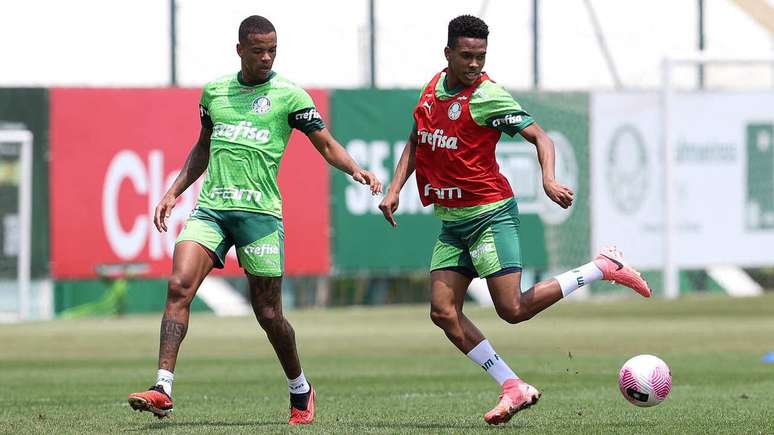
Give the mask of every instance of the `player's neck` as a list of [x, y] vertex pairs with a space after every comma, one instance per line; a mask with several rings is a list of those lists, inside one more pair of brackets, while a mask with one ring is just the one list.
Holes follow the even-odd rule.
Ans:
[[450, 95], [454, 95], [462, 91], [466, 87], [451, 74], [448, 71], [443, 79], [443, 86], [446, 93]]
[[243, 71], [239, 71], [237, 75], [237, 79], [239, 83], [245, 86], [255, 86], [267, 83], [270, 80], [277, 74], [273, 71], [271, 71], [268, 76], [264, 79], [257, 79], [249, 77], [246, 77]]

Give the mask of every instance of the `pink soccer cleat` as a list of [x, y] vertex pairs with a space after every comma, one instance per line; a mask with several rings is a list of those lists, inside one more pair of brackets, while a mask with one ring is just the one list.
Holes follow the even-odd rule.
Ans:
[[538, 390], [520, 379], [509, 379], [504, 384], [500, 395], [498, 404], [490, 411], [484, 415], [484, 420], [491, 425], [495, 425], [508, 422], [516, 413], [533, 405], [536, 404], [541, 394]]
[[315, 395], [314, 388], [310, 386], [310, 394], [306, 410], [297, 409], [291, 405], [290, 412], [289, 425], [300, 425], [311, 424], [314, 422], [315, 414]]
[[173, 403], [171, 398], [164, 391], [160, 385], [155, 385], [143, 392], [130, 394], [127, 398], [132, 409], [139, 411], [146, 411], [150, 412], [160, 419], [170, 415], [173, 410]]
[[622, 253], [613, 246], [602, 250], [594, 260], [595, 265], [603, 272], [603, 279], [628, 287], [632, 289], [644, 297], [650, 297], [652, 293], [647, 283], [641, 276], [639, 272], [624, 262]]

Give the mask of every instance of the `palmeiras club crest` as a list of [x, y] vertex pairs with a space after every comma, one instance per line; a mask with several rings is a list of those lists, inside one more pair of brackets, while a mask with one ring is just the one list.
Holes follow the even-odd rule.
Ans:
[[268, 113], [271, 109], [271, 102], [269, 98], [265, 96], [261, 96], [252, 101], [252, 111], [258, 114], [263, 114]]
[[460, 116], [462, 111], [462, 107], [460, 103], [455, 101], [455, 102], [450, 105], [448, 111], [448, 116], [450, 120], [457, 120]]

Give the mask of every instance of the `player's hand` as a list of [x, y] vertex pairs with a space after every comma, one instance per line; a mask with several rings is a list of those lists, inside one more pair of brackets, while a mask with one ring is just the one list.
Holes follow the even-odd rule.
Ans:
[[392, 214], [398, 209], [399, 203], [399, 196], [391, 192], [388, 192], [385, 197], [380, 204], [379, 208], [382, 212], [385, 218], [393, 227], [398, 226]]
[[555, 181], [544, 181], [543, 185], [545, 193], [550, 199], [561, 207], [565, 209], [571, 206], [574, 196], [574, 192], [567, 187], [562, 185]]
[[352, 177], [354, 180], [362, 184], [369, 186], [371, 191], [372, 195], [376, 195], [382, 193], [382, 183], [373, 173], [359, 168], [353, 172]]
[[166, 232], [167, 230], [166, 220], [171, 214], [172, 210], [176, 204], [176, 198], [172, 195], [167, 194], [162, 198], [158, 204], [155, 209], [154, 218], [154, 224], [159, 232]]

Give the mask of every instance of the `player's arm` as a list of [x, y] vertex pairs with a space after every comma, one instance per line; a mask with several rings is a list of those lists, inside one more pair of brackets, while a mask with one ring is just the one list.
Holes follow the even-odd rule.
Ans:
[[170, 215], [176, 203], [176, 198], [181, 194], [203, 174], [208, 167], [209, 159], [210, 142], [212, 130], [210, 126], [202, 125], [199, 137], [196, 143], [191, 150], [180, 172], [168, 190], [159, 202], [155, 209], [154, 218], [154, 224], [159, 232], [167, 231], [166, 220]]
[[560, 184], [555, 180], [555, 147], [553, 142], [543, 129], [535, 122], [534, 122], [519, 132], [525, 139], [536, 146], [538, 158], [542, 173], [542, 179], [544, 190], [549, 198], [563, 208], [568, 208], [572, 203], [574, 194], [572, 190], [567, 187]]
[[340, 145], [326, 128], [323, 128], [306, 133], [310, 140], [317, 150], [324, 158], [331, 165], [351, 176], [357, 182], [368, 185], [374, 195], [378, 194], [382, 192], [382, 183], [374, 174], [361, 168], [354, 160], [344, 148]]
[[415, 170], [415, 160], [417, 143], [416, 126], [413, 126], [407, 142], [405, 146], [395, 170], [392, 180], [385, 196], [379, 207], [385, 218], [393, 227], [397, 227], [393, 214], [397, 209], [399, 205], [399, 194], [408, 179]]

